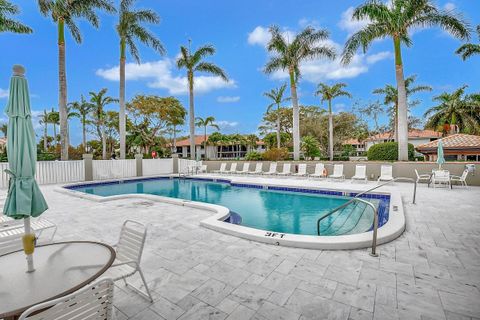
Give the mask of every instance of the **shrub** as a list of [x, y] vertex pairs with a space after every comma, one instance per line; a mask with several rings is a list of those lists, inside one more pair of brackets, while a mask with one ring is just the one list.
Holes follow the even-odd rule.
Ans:
[[249, 151], [245, 156], [245, 160], [254, 161], [262, 160], [263, 158], [262, 154], [258, 152], [254, 151]]
[[263, 154], [263, 159], [269, 161], [277, 161], [284, 160], [288, 159], [289, 155], [288, 149], [284, 148], [272, 148], [268, 150]]
[[308, 158], [312, 159], [318, 156], [320, 156], [319, 142], [318, 141], [315, 137], [311, 136], [306, 136], [302, 138], [301, 145], [301, 149], [303, 152], [305, 157]]
[[[387, 143], [382, 143], [374, 145], [368, 149], [367, 156], [368, 160], [392, 161], [398, 160], [398, 142], [385, 142]], [[414, 160], [414, 147], [412, 144], [408, 144], [408, 156], [409, 160]]]

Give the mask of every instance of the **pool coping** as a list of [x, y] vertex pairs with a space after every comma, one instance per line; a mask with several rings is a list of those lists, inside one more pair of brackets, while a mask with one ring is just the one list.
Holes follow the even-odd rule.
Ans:
[[[56, 187], [55, 191], [77, 197], [97, 202], [104, 202], [125, 199], [143, 199], [199, 209], [212, 212], [211, 216], [199, 222], [201, 226], [223, 233], [254, 241], [283, 246], [313, 249], [356, 249], [370, 247], [372, 243], [373, 231], [357, 234], [334, 236], [321, 236], [280, 233], [233, 224], [223, 221], [229, 216], [230, 210], [226, 207], [218, 205], [194, 201], [147, 194], [127, 194], [111, 196], [98, 196], [74, 190], [68, 188], [88, 184], [114, 183], [121, 180], [126, 181], [145, 180], [163, 178], [178, 177], [178, 175], [161, 175], [142, 178], [138, 177], [87, 182], [82, 182], [64, 185]], [[387, 243], [399, 237], [405, 229], [405, 218], [402, 200], [399, 192], [374, 192], [378, 194], [390, 195], [389, 219], [383, 226], [378, 229], [377, 244]], [[247, 184], [240, 179], [210, 176], [211, 177], [195, 177], [195, 179], [225, 182], [233, 185], [237, 184]], [[248, 185], [263, 187], [270, 187], [289, 188], [288, 184], [263, 183], [248, 182]], [[340, 192], [354, 193], [363, 191], [352, 189], [346, 190], [329, 187], [328, 190]], [[291, 185], [290, 187], [294, 189], [325, 190], [325, 188], [315, 187], [300, 187]]]

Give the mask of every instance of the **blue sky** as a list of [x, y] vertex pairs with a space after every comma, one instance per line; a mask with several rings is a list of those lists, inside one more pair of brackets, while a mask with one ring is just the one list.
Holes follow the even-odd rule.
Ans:
[[[225, 133], [248, 133], [256, 131], [268, 101], [261, 94], [285, 82], [284, 74], [264, 75], [261, 70], [268, 58], [264, 45], [268, 38], [267, 27], [273, 24], [279, 25], [285, 32], [294, 33], [306, 25], [327, 28], [331, 34], [331, 44], [341, 49], [348, 36], [360, 26], [349, 20], [350, 9], [363, 2], [361, 0], [343, 1], [293, 0], [195, 1], [191, 0], [175, 1], [139, 0], [136, 6], [154, 9], [162, 18], [161, 24], [148, 27], [161, 39], [168, 53], [163, 58], [149, 48], [139, 45], [143, 64], [137, 66], [128, 56], [127, 77], [127, 100], [139, 93], [177, 96], [186, 108], [188, 104], [184, 71], [177, 70], [174, 62], [180, 46], [191, 38], [193, 48], [209, 43], [216, 47], [217, 53], [211, 60], [226, 70], [231, 80], [228, 84], [211, 77], [204, 77], [197, 79], [196, 116], [215, 116]], [[12, 64], [22, 64], [26, 67], [32, 98], [32, 107], [38, 114], [45, 109], [58, 108], [58, 80], [56, 27], [50, 20], [40, 15], [35, 1], [16, 0], [22, 11], [18, 18], [33, 28], [35, 33], [28, 35], [0, 34], [0, 105], [5, 105]], [[480, 57], [474, 57], [464, 63], [454, 52], [461, 42], [436, 28], [417, 32], [413, 36], [414, 46], [403, 51], [406, 75], [417, 74], [418, 84], [429, 84], [434, 88], [434, 92], [417, 95], [423, 102], [413, 110], [413, 114], [419, 116], [432, 104], [431, 98], [443, 91], [449, 91], [468, 83], [470, 92], [480, 91]], [[303, 77], [299, 85], [300, 100], [302, 104], [321, 104], [313, 94], [318, 82], [346, 82], [354, 99], [339, 99], [335, 101], [335, 111], [350, 110], [353, 101], [373, 101], [379, 98], [371, 94], [372, 90], [395, 81], [391, 41], [376, 41], [365, 56], [359, 52], [351, 66], [343, 67], [339, 63], [320, 60], [309, 62], [302, 66]], [[67, 61], [68, 101], [78, 100], [80, 95], [106, 87], [112, 96], [118, 95], [118, 39], [114, 28], [117, 17], [101, 13], [101, 27], [97, 30], [84, 21], [78, 22], [84, 38], [81, 45], [76, 44], [68, 33], [67, 40]], [[473, 25], [480, 24], [480, 3], [470, 0], [437, 0], [439, 6], [457, 10]], [[72, 120], [71, 143], [78, 144], [81, 139], [79, 120]], [[110, 109], [118, 109], [118, 105], [110, 105]], [[478, 42], [475, 34], [472, 41]]]

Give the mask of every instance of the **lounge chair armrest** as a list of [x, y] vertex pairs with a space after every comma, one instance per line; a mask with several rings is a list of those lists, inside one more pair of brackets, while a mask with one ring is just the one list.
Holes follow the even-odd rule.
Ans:
[[138, 268], [138, 264], [137, 261], [129, 260], [130, 261], [126, 261], [112, 264], [111, 267], [115, 267], [123, 265], [127, 265], [134, 264], [136, 268], [137, 266]]

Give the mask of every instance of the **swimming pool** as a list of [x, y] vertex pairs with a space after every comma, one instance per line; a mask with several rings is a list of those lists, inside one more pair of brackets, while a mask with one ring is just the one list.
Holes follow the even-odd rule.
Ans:
[[[237, 214], [242, 218], [233, 220], [243, 226], [278, 233], [304, 235], [317, 235], [317, 219], [351, 199], [357, 193], [339, 191], [273, 186], [265, 186], [250, 184], [231, 183], [227, 180], [216, 180], [163, 177], [165, 178], [139, 179], [101, 183], [83, 184], [66, 187], [73, 190], [102, 197], [130, 194], [148, 194], [214, 204], [226, 207], [232, 212]], [[362, 233], [370, 230], [373, 222], [373, 210], [361, 203], [352, 204], [323, 220], [321, 224], [321, 236], [332, 236]], [[388, 221], [390, 195], [378, 194], [369, 194], [364, 196], [379, 209], [379, 226], [383, 225]]]

